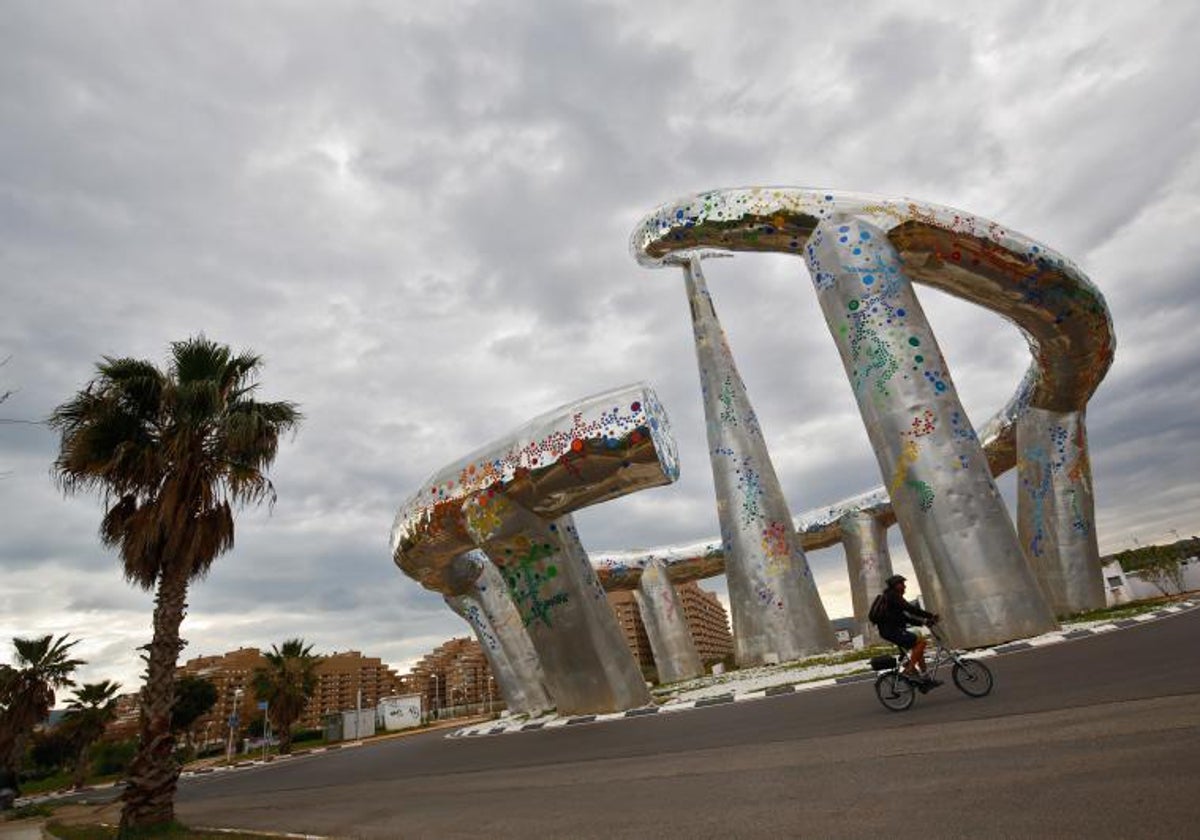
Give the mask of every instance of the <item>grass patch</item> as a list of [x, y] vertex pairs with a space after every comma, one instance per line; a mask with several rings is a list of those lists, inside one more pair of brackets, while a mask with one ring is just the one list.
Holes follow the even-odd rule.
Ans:
[[[64, 772], [34, 781], [25, 781], [20, 784], [21, 796], [28, 796], [72, 788], [73, 782], [72, 774]], [[87, 777], [85, 784], [94, 785], [115, 781], [123, 777], [123, 772], [101, 776], [91, 776]]]
[[1064, 624], [1121, 619], [1154, 611], [1170, 603], [1172, 599], [1159, 598], [1151, 600], [1125, 604], [1088, 611], [1068, 616], [1062, 620]]
[[[211, 840], [260, 840], [274, 835], [245, 832], [212, 831], [200, 829], [192, 829], [176, 822], [125, 834], [131, 840]], [[118, 827], [101, 824], [66, 825], [56, 822], [51, 822], [45, 828], [52, 836], [61, 840], [115, 840], [118, 836]]]
[[46, 803], [38, 803], [21, 806], [5, 813], [5, 820], [15, 820], [48, 817], [53, 815], [54, 811], [54, 807]]

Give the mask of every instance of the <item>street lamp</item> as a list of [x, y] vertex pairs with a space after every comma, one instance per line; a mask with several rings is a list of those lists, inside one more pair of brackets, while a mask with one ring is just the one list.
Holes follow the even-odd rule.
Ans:
[[438, 694], [439, 678], [438, 674], [435, 672], [431, 672], [431, 676], [434, 682], [434, 688], [432, 702], [434, 717], [436, 719], [438, 718], [439, 698]]
[[234, 690], [232, 711], [228, 718], [229, 726], [229, 733], [227, 745], [227, 763], [232, 762], [233, 745], [235, 734], [239, 721], [240, 702], [243, 695], [243, 691], [240, 687]]

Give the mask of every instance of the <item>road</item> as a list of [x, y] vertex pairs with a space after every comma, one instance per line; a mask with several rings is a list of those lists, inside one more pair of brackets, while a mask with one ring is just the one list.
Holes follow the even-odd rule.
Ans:
[[367, 838], [633, 838], [878, 837], [881, 831], [932, 837], [1013, 838], [1074, 837], [1195, 837], [1200, 783], [1200, 609], [1116, 632], [989, 659], [998, 684], [987, 699], [970, 700], [948, 684], [919, 699], [910, 712], [895, 714], [880, 707], [869, 682], [651, 717], [509, 735], [451, 740], [434, 733], [181, 783], [177, 814], [187, 823]]

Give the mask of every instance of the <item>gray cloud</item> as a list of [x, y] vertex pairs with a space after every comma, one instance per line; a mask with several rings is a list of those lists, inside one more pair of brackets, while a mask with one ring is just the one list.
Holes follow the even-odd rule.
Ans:
[[[669, 410], [683, 461], [681, 482], [580, 513], [579, 527], [589, 546], [609, 549], [697, 539], [717, 532], [691, 336], [678, 274], [642, 270], [627, 256], [627, 234], [643, 212], [678, 195], [716, 186], [777, 182], [912, 195], [988, 215], [1064, 250], [1094, 278], [1111, 305], [1119, 339], [1117, 361], [1089, 410], [1101, 544], [1107, 551], [1197, 528], [1197, 317], [1187, 293], [1200, 265], [1192, 224], [1200, 183], [1198, 146], [1200, 59], [1190, 40], [1198, 12], [1177, 4], [1065, 7], [1027, 2], [947, 12], [939, 5], [803, 7], [782, 3], [679, 9], [666, 3], [541, 3], [492, 5], [148, 5], [117, 14], [93, 5], [7, 4], [0, 17], [0, 271], [5, 280], [0, 320], [0, 389], [19, 388], [0, 416], [37, 421], [83, 384], [104, 353], [162, 359], [168, 342], [197, 332], [265, 355], [264, 395], [301, 402], [308, 420], [274, 467], [279, 505], [240, 517], [237, 546], [191, 591], [187, 656], [303, 635], [323, 650], [358, 648], [401, 666], [467, 625], [391, 566], [385, 544], [395, 508], [430, 471], [553, 406], [620, 383], [650, 379]], [[710, 286], [795, 512], [875, 486], [879, 473], [802, 265], [794, 258], [747, 256], [706, 265]], [[98, 499], [63, 500], [48, 478], [56, 442], [45, 426], [0, 424], [0, 637], [70, 631], [84, 638], [91, 676], [137, 682], [136, 646], [149, 636], [149, 596], [122, 583], [117, 557], [97, 544]], [[980, 423], [1009, 397], [1028, 361], [1022, 338], [1007, 322], [942, 295], [921, 291], [970, 417]], [[832, 614], [848, 609], [843, 560], [835, 548], [810, 558]], [[893, 532], [898, 567], [907, 559]]]

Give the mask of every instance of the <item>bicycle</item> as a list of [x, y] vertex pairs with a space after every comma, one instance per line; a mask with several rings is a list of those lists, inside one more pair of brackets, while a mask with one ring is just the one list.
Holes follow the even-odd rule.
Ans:
[[[993, 677], [987, 666], [980, 661], [963, 656], [960, 652], [950, 648], [935, 625], [926, 625], [935, 642], [935, 650], [932, 661], [928, 663], [927, 674], [930, 679], [935, 679], [938, 671], [945, 663], [953, 662], [952, 679], [957, 688], [969, 697], [980, 698], [990, 693], [993, 687]], [[902, 647], [900, 657], [885, 655], [872, 658], [871, 663], [872, 670], [881, 671], [875, 681], [875, 692], [882, 705], [891, 711], [899, 712], [909, 709], [915, 701], [917, 691], [924, 693], [929, 688], [920, 677], [902, 673], [907, 661], [907, 652]]]

